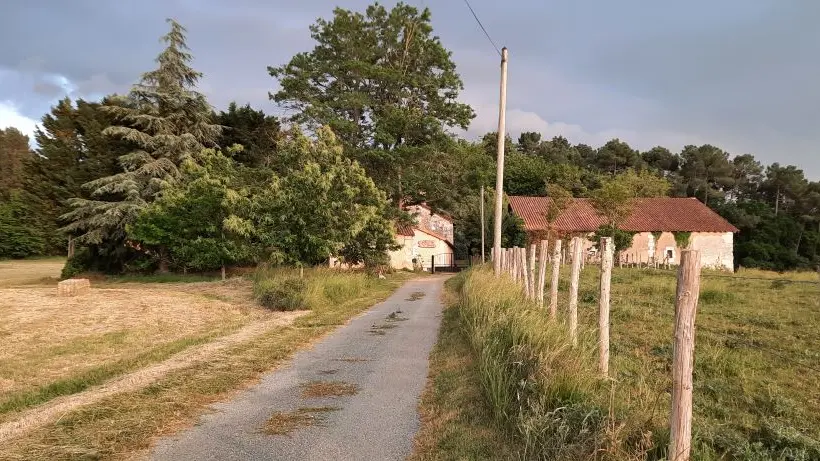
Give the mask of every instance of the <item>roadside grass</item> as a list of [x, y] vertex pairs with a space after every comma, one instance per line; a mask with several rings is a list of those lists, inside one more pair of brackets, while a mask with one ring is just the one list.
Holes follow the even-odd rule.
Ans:
[[[460, 277], [459, 324], [467, 333], [479, 371], [479, 382], [493, 418], [521, 447], [516, 456], [526, 459], [663, 459], [668, 441], [668, 417], [671, 383], [675, 274], [643, 269], [616, 269], [613, 274], [611, 320], [611, 381], [598, 378], [595, 369], [597, 326], [597, 268], [590, 266], [583, 272], [579, 296], [581, 346], [574, 350], [568, 345], [565, 323], [567, 266], [563, 266], [558, 324], [549, 321], [545, 311], [522, 297], [519, 289], [507, 277], [497, 281], [487, 269], [474, 270]], [[744, 459], [808, 460], [820, 458], [820, 343], [820, 285], [801, 283], [774, 284], [766, 279], [809, 277], [787, 273], [777, 277], [744, 270], [737, 279], [704, 272], [697, 323], [694, 387], [694, 460]]]
[[[386, 297], [412, 275], [396, 274], [383, 281], [357, 273], [334, 274], [329, 285], [319, 274], [324, 270], [305, 270], [311, 301], [311, 313], [299, 318], [290, 326], [275, 328], [249, 341], [225, 350], [217, 360], [205, 361], [172, 373], [140, 391], [123, 393], [68, 413], [57, 421], [33, 430], [23, 437], [8, 441], [0, 450], [0, 459], [23, 460], [80, 459], [123, 459], [132, 457], [149, 448], [155, 437], [170, 434], [192, 424], [206, 409], [207, 405], [226, 398], [256, 381], [262, 374], [276, 367], [298, 350]], [[332, 300], [322, 294], [327, 286], [336, 284], [345, 277], [350, 284], [370, 287], [356, 298]]]
[[481, 385], [478, 366], [460, 321], [456, 298], [460, 276], [446, 281], [445, 306], [437, 343], [431, 353], [428, 380], [419, 407], [421, 425], [414, 441], [414, 450], [408, 461], [449, 460], [505, 460], [516, 459], [516, 447], [512, 438], [493, 420], [491, 410], [486, 402]]

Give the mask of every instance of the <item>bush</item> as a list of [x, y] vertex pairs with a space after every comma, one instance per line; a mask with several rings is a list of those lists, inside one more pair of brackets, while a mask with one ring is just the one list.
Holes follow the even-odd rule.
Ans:
[[296, 277], [291, 276], [287, 277], [269, 278], [258, 281], [254, 284], [254, 294], [260, 304], [267, 308], [280, 311], [289, 311], [306, 309], [306, 289], [307, 285], [304, 279]]
[[76, 249], [73, 257], [67, 259], [61, 273], [61, 279], [68, 279], [87, 271], [90, 265], [90, 261], [89, 260], [91, 256], [90, 252], [86, 247], [81, 247]]

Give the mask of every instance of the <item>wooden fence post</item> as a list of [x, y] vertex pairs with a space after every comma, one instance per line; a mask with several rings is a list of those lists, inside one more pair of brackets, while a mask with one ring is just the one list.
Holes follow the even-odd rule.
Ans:
[[514, 270], [513, 272], [514, 266], [514, 248], [508, 248], [507, 251], [507, 258], [508, 260], [507, 271], [511, 278], [513, 278]]
[[552, 268], [550, 292], [550, 318], [554, 321], [557, 317], [558, 287], [561, 263], [562, 249], [562, 240], [555, 240], [552, 256]]
[[599, 249], [601, 255], [600, 278], [599, 309], [599, 370], [604, 377], [608, 377], [609, 353], [609, 348], [610, 344], [609, 337], [610, 309], [610, 292], [613, 258], [612, 237], [604, 237], [600, 239]]
[[431, 274], [435, 274], [435, 255], [431, 255]]
[[544, 308], [544, 296], [546, 277], [548, 242], [547, 240], [540, 240], [539, 265], [537, 290], [537, 300], [540, 308]]
[[672, 405], [670, 419], [670, 444], [667, 458], [671, 461], [689, 461], [691, 448], [693, 369], [695, 341], [695, 322], [699, 297], [701, 264], [699, 250], [683, 249], [681, 253], [681, 258], [678, 272], [675, 311], [675, 340], [673, 352], [672, 377]]
[[578, 344], [578, 311], [577, 313], [579, 283], [582, 247], [582, 243], [579, 237], [572, 238], [572, 260], [570, 286], [569, 301], [569, 326], [571, 339], [574, 347]]
[[537, 244], [531, 243], [529, 251], [529, 262], [528, 267], [530, 284], [529, 295], [528, 297], [532, 300], [536, 300], [536, 290], [537, 284], [535, 276], [536, 275], [535, 268]]
[[520, 263], [519, 258], [519, 251], [518, 247], [513, 247], [512, 250], [513, 271], [512, 276], [513, 274], [513, 279], [517, 284], [519, 281], [519, 277], [520, 273], [519, 266]]
[[520, 250], [521, 266], [522, 285], [525, 298], [529, 298], [530, 286], [529, 271], [528, 264], [527, 251], [527, 247], [525, 246]]

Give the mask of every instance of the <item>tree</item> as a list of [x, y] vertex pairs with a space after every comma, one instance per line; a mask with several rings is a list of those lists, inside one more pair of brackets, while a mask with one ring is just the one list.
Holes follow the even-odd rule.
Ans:
[[792, 165], [783, 167], [778, 163], [774, 163], [766, 168], [766, 172], [765, 179], [763, 183], [763, 190], [773, 202], [774, 206], [774, 215], [777, 217], [781, 203], [789, 207], [800, 195], [804, 191], [808, 184], [805, 178], [802, 170]]
[[725, 190], [735, 184], [732, 176], [733, 168], [729, 160], [729, 154], [718, 148], [710, 145], [703, 145], [698, 147], [691, 145], [686, 145], [681, 154], [682, 160], [681, 175], [687, 187], [687, 195], [702, 199], [708, 206], [710, 197], [721, 198]]
[[641, 154], [642, 160], [649, 168], [661, 173], [664, 176], [678, 171], [680, 167], [680, 162], [681, 160], [679, 156], [671, 152], [666, 148], [661, 146], [657, 146]]
[[238, 176], [232, 159], [213, 149], [206, 149], [181, 166], [182, 177], [177, 187], [170, 188], [141, 212], [133, 224], [127, 225], [128, 238], [140, 242], [141, 249], [153, 256], [156, 263], [161, 263], [159, 257], [165, 257], [177, 268], [205, 271], [221, 268], [224, 276], [226, 265], [256, 262], [257, 249], [254, 245], [254, 228], [250, 218], [252, 205], [248, 190], [238, 183]]
[[219, 141], [219, 145], [225, 148], [238, 144], [243, 146], [242, 150], [234, 154], [238, 162], [251, 166], [272, 168], [277, 171], [281, 171], [277, 156], [277, 143], [280, 136], [280, 125], [277, 118], [266, 114], [261, 110], [256, 110], [247, 105], [240, 107], [234, 102], [228, 105], [228, 110], [220, 112], [216, 117], [216, 122], [223, 127]]
[[23, 169], [25, 164], [32, 155], [29, 145], [29, 138], [14, 127], [10, 127], [6, 129], [0, 129], [0, 198], [10, 195], [12, 191], [22, 187], [23, 173]]
[[466, 128], [474, 114], [470, 107], [456, 100], [463, 85], [450, 54], [432, 33], [431, 14], [427, 8], [420, 12], [414, 7], [401, 3], [389, 10], [377, 3], [368, 7], [364, 14], [336, 8], [332, 20], [319, 19], [310, 29], [316, 45], [312, 51], [298, 54], [282, 67], [268, 67], [270, 75], [279, 80], [280, 89], [269, 97], [294, 114], [291, 120], [313, 129], [326, 125], [335, 132], [345, 147], [345, 155], [358, 160], [398, 204], [405, 200], [404, 178], [407, 171], [424, 168], [426, 157], [435, 155], [439, 149], [429, 149], [447, 137], [446, 128]]
[[733, 169], [732, 174], [733, 182], [733, 186], [731, 190], [731, 198], [737, 200], [750, 200], [757, 196], [763, 177], [763, 167], [752, 155], [748, 154], [735, 156], [732, 160], [732, 165]]
[[597, 150], [593, 160], [593, 166], [602, 172], [616, 174], [630, 168], [634, 168], [640, 166], [642, 161], [640, 155], [626, 143], [616, 138], [609, 141], [603, 146]]
[[536, 132], [522, 132], [519, 136], [518, 141], [516, 147], [518, 151], [527, 154], [531, 155], [535, 155], [541, 143], [541, 134]]
[[71, 210], [67, 200], [76, 197], [91, 199], [89, 191], [81, 186], [91, 181], [116, 174], [121, 171], [117, 161], [118, 157], [134, 149], [133, 143], [102, 134], [104, 130], [115, 123], [114, 116], [102, 109], [103, 105], [118, 104], [112, 97], [104, 97], [101, 102], [89, 102], [82, 99], [73, 102], [68, 98], [61, 100], [44, 115], [35, 133], [35, 138], [38, 146], [36, 155], [30, 157], [24, 168], [24, 188], [36, 204], [48, 240], [46, 252], [64, 254], [66, 241], [65, 236], [57, 230], [61, 225], [58, 218]]
[[[175, 21], [169, 19], [170, 31], [162, 38], [168, 45], [157, 58], [158, 69], [143, 74], [141, 81], [132, 88], [126, 103], [103, 106], [123, 124], [106, 128], [103, 133], [135, 143], [137, 149], [118, 158], [123, 171], [117, 174], [91, 181], [85, 185], [92, 190], [93, 199], [74, 198], [69, 202], [73, 209], [63, 217], [71, 223], [63, 229], [78, 234], [79, 241], [88, 244], [99, 245], [105, 242], [110, 245], [118, 246], [126, 238], [125, 227], [134, 221], [141, 211], [166, 188], [174, 184], [180, 177], [179, 165], [207, 147], [216, 144], [221, 127], [211, 123], [212, 112], [204, 96], [193, 89], [201, 75], [188, 65], [192, 58], [185, 41], [185, 29]], [[160, 256], [160, 270], [166, 270], [166, 260]]]
[[583, 165], [583, 160], [580, 153], [569, 143], [567, 139], [562, 136], [555, 136], [549, 141], [542, 142], [537, 149], [537, 154], [549, 162], [568, 166]]
[[0, 197], [0, 248], [0, 258], [21, 258], [43, 254], [46, 244], [46, 236], [36, 208], [34, 208], [25, 193], [18, 190], [13, 190], [4, 197]]
[[339, 254], [347, 247], [347, 253], [372, 258], [388, 249], [385, 243], [393, 241], [392, 223], [387, 219], [388, 202], [384, 193], [377, 188], [374, 182], [356, 162], [342, 156], [342, 148], [329, 128], [324, 128], [317, 131], [317, 138], [314, 142], [296, 130], [280, 146], [281, 150], [298, 152], [299, 162], [282, 178], [274, 177], [253, 198], [253, 218], [261, 244], [276, 258], [284, 262], [314, 264], [326, 261], [329, 256]]

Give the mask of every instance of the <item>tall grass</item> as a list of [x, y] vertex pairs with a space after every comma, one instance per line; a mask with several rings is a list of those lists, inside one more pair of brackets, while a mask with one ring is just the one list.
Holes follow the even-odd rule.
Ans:
[[[524, 459], [565, 459], [664, 460], [668, 439], [675, 281], [674, 275], [661, 271], [618, 269], [613, 273], [610, 381], [599, 378], [596, 372], [597, 268], [590, 267], [582, 273], [579, 309], [581, 340], [578, 348], [572, 349], [562, 317], [554, 323], [543, 310], [524, 298], [519, 287], [506, 277], [497, 279], [484, 269], [472, 270], [452, 281], [452, 287], [458, 291], [461, 322], [479, 362], [482, 389], [493, 409], [495, 421], [521, 442]], [[817, 285], [790, 283], [781, 286], [769, 280], [716, 278], [704, 273], [697, 324], [694, 402], [693, 460], [820, 460], [820, 393], [817, 383], [820, 355], [817, 350], [820, 338], [820, 292]], [[559, 294], [561, 315], [568, 299], [563, 272]]]
[[363, 297], [379, 284], [379, 279], [360, 271], [342, 271], [325, 268], [313, 268], [305, 270], [285, 267], [261, 268], [254, 274], [254, 296], [262, 306], [276, 310], [285, 310], [322, 309]]
[[460, 314], [471, 344], [478, 357], [481, 382], [496, 420], [524, 443], [523, 455], [524, 459], [543, 459], [582, 460], [600, 457], [611, 449], [607, 434], [609, 411], [598, 398], [607, 386], [596, 376], [592, 341], [581, 341], [578, 347], [573, 347], [563, 324], [550, 321], [545, 312], [523, 296], [521, 289], [506, 278], [497, 279], [487, 270], [472, 270], [464, 277], [461, 289]]

